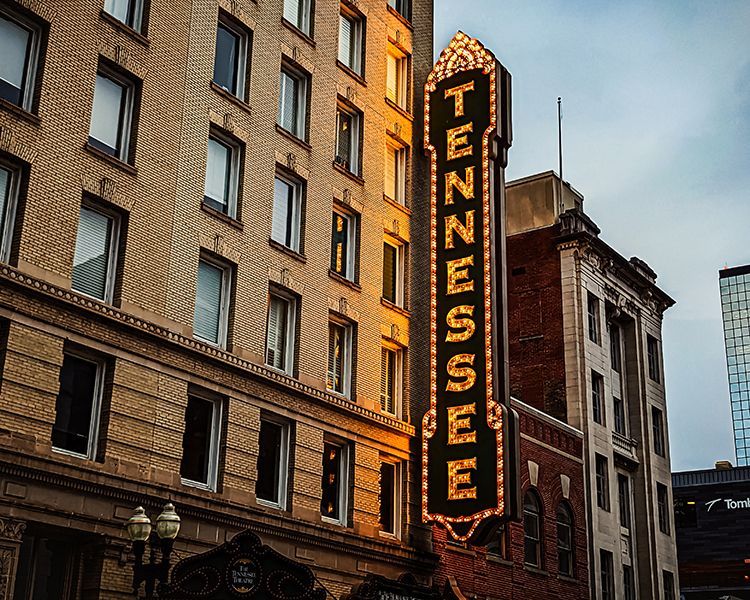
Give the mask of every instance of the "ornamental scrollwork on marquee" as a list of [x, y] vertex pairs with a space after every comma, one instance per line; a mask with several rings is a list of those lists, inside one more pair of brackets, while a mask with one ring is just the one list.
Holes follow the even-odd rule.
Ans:
[[481, 69], [486, 74], [491, 72], [495, 67], [495, 58], [478, 40], [458, 31], [447, 48], [443, 50], [427, 79], [426, 88], [427, 92], [434, 92], [439, 82], [452, 76], [462, 71]]

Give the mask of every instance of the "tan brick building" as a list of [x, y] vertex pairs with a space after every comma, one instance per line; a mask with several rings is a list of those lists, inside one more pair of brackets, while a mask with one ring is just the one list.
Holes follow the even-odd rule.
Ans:
[[422, 547], [410, 461], [415, 427], [408, 389], [410, 318], [409, 277], [411, 208], [423, 190], [413, 184], [421, 157], [421, 87], [432, 62], [432, 2], [419, 0], [51, 0], [6, 0], [0, 6], [0, 208], [0, 598], [34, 599], [119, 598], [129, 595], [131, 572], [123, 523], [142, 504], [153, 517], [170, 498], [184, 522], [175, 548], [182, 556], [214, 546], [249, 526], [274, 548], [312, 567], [336, 597], [368, 573], [428, 572], [434, 563]]

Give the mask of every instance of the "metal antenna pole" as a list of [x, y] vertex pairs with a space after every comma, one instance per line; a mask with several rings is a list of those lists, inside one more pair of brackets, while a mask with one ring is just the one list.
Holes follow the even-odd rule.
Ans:
[[562, 118], [562, 102], [561, 97], [557, 97], [558, 113], [558, 148], [559, 170], [559, 176], [560, 180], [559, 187], [559, 209], [560, 215], [563, 211], [564, 206], [563, 195], [563, 161], [562, 138], [562, 128], [561, 124]]

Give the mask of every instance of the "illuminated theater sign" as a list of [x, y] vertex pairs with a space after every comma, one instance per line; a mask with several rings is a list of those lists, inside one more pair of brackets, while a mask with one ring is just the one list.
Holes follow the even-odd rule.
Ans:
[[425, 145], [431, 156], [431, 332], [431, 382], [430, 407], [423, 420], [423, 521], [441, 523], [455, 540], [481, 543], [500, 521], [516, 516], [518, 510], [517, 471], [517, 418], [509, 406], [505, 293], [504, 194], [504, 170], [511, 141], [510, 124], [510, 74], [478, 41], [458, 32], [432, 69], [425, 87]]

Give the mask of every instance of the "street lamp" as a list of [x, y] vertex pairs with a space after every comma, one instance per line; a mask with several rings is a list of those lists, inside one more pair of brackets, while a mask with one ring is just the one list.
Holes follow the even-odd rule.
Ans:
[[[156, 519], [155, 531], [149, 518], [146, 514], [144, 508], [140, 506], [136, 508], [126, 525], [129, 537], [133, 543], [133, 549], [135, 556], [133, 583], [133, 593], [137, 596], [142, 583], [145, 583], [146, 598], [150, 600], [154, 598], [157, 580], [161, 589], [166, 585], [169, 572], [169, 561], [173, 546], [174, 540], [177, 536], [180, 528], [180, 518], [177, 514], [173, 503], [167, 503], [161, 513]], [[145, 553], [146, 541], [149, 541], [150, 553], [148, 565], [143, 563], [143, 557]], [[161, 551], [161, 561], [157, 563], [157, 546]]]

